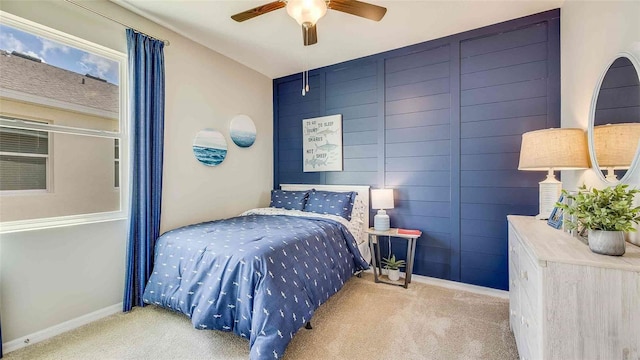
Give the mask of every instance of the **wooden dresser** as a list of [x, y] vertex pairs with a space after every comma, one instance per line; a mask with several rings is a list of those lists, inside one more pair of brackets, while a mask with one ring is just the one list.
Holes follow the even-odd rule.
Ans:
[[632, 360], [640, 359], [640, 248], [628, 243], [624, 257], [614, 257], [595, 254], [581, 241], [532, 217], [508, 215], [509, 231], [510, 326], [515, 336], [520, 358], [528, 360], [541, 359], [611, 359]]

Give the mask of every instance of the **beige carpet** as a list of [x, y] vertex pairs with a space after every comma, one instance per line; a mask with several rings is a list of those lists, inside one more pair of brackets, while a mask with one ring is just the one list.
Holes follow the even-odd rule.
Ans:
[[[285, 352], [285, 359], [512, 359], [518, 359], [514, 338], [508, 327], [508, 300], [413, 282], [408, 289], [373, 283], [372, 274], [366, 274], [361, 278], [352, 278], [342, 290], [318, 309], [312, 320], [313, 330], [300, 329]], [[152, 306], [137, 309], [127, 314], [116, 314], [40, 343], [6, 354], [5, 360], [32, 359], [245, 359], [249, 357], [248, 341], [230, 333], [194, 329], [186, 316]]]

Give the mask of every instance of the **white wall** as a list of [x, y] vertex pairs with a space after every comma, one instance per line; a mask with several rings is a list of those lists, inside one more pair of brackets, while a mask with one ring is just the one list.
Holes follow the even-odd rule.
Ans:
[[[600, 75], [609, 65], [618, 53], [640, 45], [640, 1], [600, 1], [566, 0], [561, 9], [561, 119], [562, 127], [573, 127], [587, 129], [592, 96]], [[562, 171], [563, 188], [573, 190], [584, 184], [590, 187], [602, 188], [611, 185], [602, 181], [593, 169], [582, 171]], [[640, 167], [631, 176], [630, 184], [635, 187], [640, 187]], [[630, 233], [629, 241], [640, 245], [640, 233]]]
[[[166, 91], [164, 183], [161, 231], [200, 221], [232, 216], [248, 208], [268, 205], [269, 191], [272, 187], [273, 158], [272, 153], [272, 84], [270, 79], [196, 43], [148, 21], [105, 0], [82, 3], [152, 35], [170, 40], [171, 45], [165, 49]], [[103, 223], [3, 235], [0, 239], [0, 296], [3, 342], [8, 342], [122, 301], [127, 224], [125, 220]], [[33, 1], [3, 0], [0, 4], [2, 10], [126, 53], [125, 28], [62, 1]], [[227, 136], [229, 149], [226, 161], [216, 168], [205, 167], [195, 160], [191, 151], [193, 139], [199, 130], [207, 127], [217, 129]], [[257, 126], [257, 140], [250, 149], [237, 148], [228, 137], [230, 119], [239, 112], [251, 116]]]

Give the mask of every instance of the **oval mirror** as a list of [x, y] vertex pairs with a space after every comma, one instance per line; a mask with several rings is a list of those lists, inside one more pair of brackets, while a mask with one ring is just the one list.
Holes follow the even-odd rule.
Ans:
[[603, 180], [613, 183], [620, 181], [624, 182], [638, 163], [640, 132], [640, 79], [638, 74], [640, 66], [635, 57], [628, 53], [622, 53], [610, 64], [601, 76], [593, 96], [589, 125], [589, 145], [593, 167]]

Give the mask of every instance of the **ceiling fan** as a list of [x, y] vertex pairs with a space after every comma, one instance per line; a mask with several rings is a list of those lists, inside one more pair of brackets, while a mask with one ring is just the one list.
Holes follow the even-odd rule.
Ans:
[[281, 8], [286, 7], [287, 13], [293, 18], [302, 26], [304, 45], [307, 46], [317, 43], [317, 36], [316, 23], [320, 18], [326, 14], [327, 9], [330, 9], [342, 12], [376, 21], [380, 21], [384, 16], [387, 10], [386, 8], [368, 3], [354, 0], [278, 0], [231, 16], [232, 19], [238, 22], [242, 22]]

